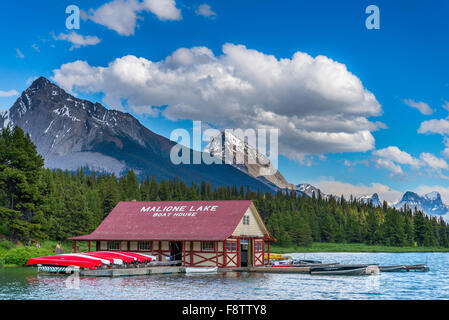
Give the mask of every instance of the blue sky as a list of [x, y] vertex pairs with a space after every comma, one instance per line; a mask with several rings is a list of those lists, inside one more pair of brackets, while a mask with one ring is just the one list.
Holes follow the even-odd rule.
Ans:
[[[448, 1], [270, 1], [239, 1], [121, 0], [83, 1], [43, 0], [6, 3], [0, 13], [0, 26], [3, 30], [0, 57], [0, 110], [9, 108], [34, 77], [44, 75], [80, 97], [98, 101], [109, 107], [129, 111], [151, 130], [168, 137], [174, 128], [192, 128], [191, 120], [200, 120], [215, 128], [238, 126], [256, 127], [264, 125], [281, 127], [279, 169], [291, 183], [313, 183], [329, 193], [360, 194], [378, 192], [382, 198], [394, 202], [406, 189], [424, 193], [434, 190], [441, 191], [444, 201], [449, 202], [449, 151], [444, 142], [449, 135], [448, 111], [444, 107], [449, 99], [449, 25], [447, 21]], [[77, 5], [83, 12], [79, 30], [68, 30], [65, 25], [67, 5]], [[380, 8], [380, 30], [367, 30], [365, 8], [373, 3]], [[212, 82], [195, 82], [197, 77], [208, 75]], [[333, 137], [327, 141], [322, 135]], [[296, 52], [299, 59], [293, 61]]]

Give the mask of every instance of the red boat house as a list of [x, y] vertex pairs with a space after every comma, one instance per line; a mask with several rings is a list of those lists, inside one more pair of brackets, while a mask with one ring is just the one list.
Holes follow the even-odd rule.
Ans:
[[159, 261], [173, 260], [182, 261], [182, 266], [209, 267], [241, 267], [264, 266], [264, 252], [269, 250], [270, 241], [275, 241], [267, 229], [253, 202], [249, 200], [232, 200], [228, 201], [196, 201], [120, 202], [92, 234], [69, 238], [74, 241], [75, 252], [77, 241], [89, 241], [89, 251], [93, 242], [97, 251], [113, 250], [147, 253], [158, 257]]

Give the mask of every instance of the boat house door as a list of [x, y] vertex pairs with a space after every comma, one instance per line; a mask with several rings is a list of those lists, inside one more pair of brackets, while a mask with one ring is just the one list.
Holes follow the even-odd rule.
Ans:
[[171, 261], [181, 261], [182, 259], [182, 242], [170, 242], [170, 255]]
[[249, 249], [249, 243], [248, 239], [241, 239], [240, 242], [241, 247], [240, 250], [240, 255], [241, 267], [248, 267], [249, 261], [249, 253], [248, 255]]

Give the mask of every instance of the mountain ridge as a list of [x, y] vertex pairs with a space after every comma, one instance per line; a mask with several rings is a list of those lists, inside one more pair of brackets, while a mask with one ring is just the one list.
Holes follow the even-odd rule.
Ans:
[[[179, 178], [187, 183], [194, 181], [195, 183], [208, 182], [213, 186], [246, 185], [254, 190], [275, 191], [275, 187], [254, 178], [228, 164], [196, 165], [183, 164], [175, 165], [170, 160], [170, 150], [176, 143], [148, 129], [129, 113], [108, 109], [99, 103], [95, 103], [74, 97], [45, 78], [40, 76], [20, 96], [9, 110], [3, 112], [0, 116], [0, 128], [12, 125], [17, 125], [30, 135], [40, 154], [44, 156], [46, 168], [75, 170], [81, 167], [86, 167], [93, 171], [104, 171], [120, 175], [131, 168], [142, 178], [146, 175], [154, 175], [159, 179]], [[190, 159], [196, 151], [189, 149]]]

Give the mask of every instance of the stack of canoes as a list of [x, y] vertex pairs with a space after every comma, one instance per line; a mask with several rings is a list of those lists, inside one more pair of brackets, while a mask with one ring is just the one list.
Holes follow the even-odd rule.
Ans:
[[65, 268], [79, 268], [95, 270], [96, 269], [104, 269], [116, 267], [140, 267], [145, 266], [156, 259], [156, 257], [138, 253], [115, 251], [98, 251], [100, 252], [77, 253], [63, 254], [33, 258], [29, 259], [27, 266], [36, 266], [57, 267], [61, 268], [56, 270], [62, 270]]

